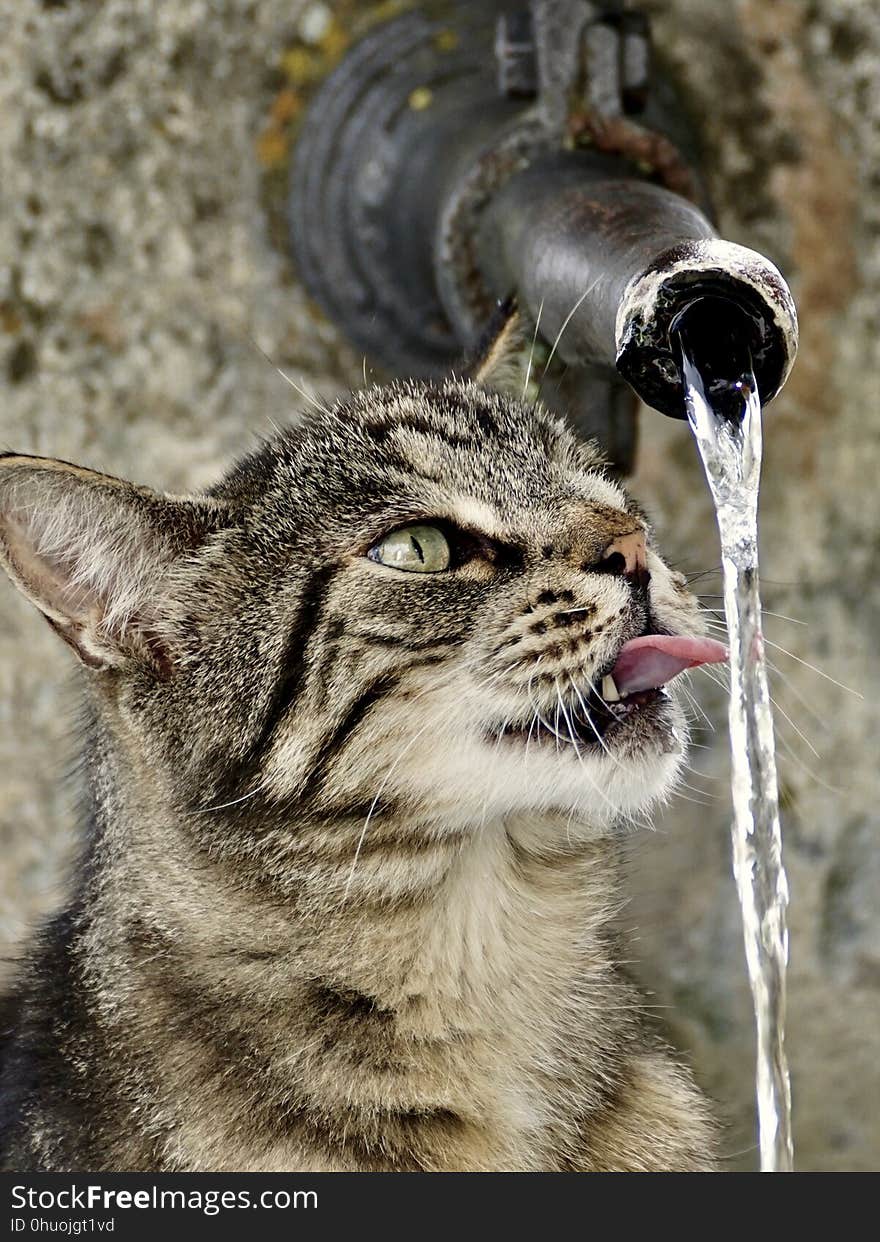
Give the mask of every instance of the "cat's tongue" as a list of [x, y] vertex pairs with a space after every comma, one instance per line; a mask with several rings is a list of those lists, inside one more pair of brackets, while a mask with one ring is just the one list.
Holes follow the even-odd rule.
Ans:
[[684, 670], [705, 664], [725, 662], [729, 656], [727, 650], [720, 642], [707, 638], [660, 635], [646, 635], [627, 642], [623, 647], [611, 675], [620, 696], [663, 686]]

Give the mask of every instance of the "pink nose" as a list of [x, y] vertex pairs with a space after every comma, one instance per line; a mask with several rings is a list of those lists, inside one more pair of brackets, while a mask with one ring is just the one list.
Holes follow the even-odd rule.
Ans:
[[632, 579], [640, 585], [647, 585], [650, 579], [647, 563], [647, 553], [645, 537], [642, 532], [636, 531], [616, 537], [605, 549], [596, 568], [597, 572], [607, 573]]

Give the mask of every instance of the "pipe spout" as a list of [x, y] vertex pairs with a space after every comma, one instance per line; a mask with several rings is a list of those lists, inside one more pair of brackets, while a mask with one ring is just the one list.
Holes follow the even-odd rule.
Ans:
[[[645, 403], [673, 417], [686, 417], [678, 329], [688, 308], [705, 301], [703, 336], [710, 351], [726, 347], [733, 357], [748, 354], [763, 403], [771, 400], [784, 384], [797, 350], [797, 319], [791, 292], [777, 268], [759, 253], [717, 238], [711, 224], [695, 204], [653, 183], [612, 175], [596, 156], [564, 154], [537, 161], [507, 184], [485, 220], [479, 247], [491, 286], [498, 291], [515, 288], [533, 317], [541, 316], [542, 331], [567, 363], [617, 371]], [[700, 314], [688, 317], [691, 332]]]
[[763, 405], [772, 400], [784, 385], [796, 357], [798, 338], [797, 314], [789, 287], [775, 265], [756, 251], [716, 238], [685, 242], [656, 256], [648, 267], [628, 284], [618, 307], [615, 328], [616, 364], [620, 373], [647, 404], [671, 416], [684, 417], [684, 392], [677, 330], [687, 317], [689, 325], [705, 315], [701, 334], [706, 338], [705, 351], [708, 355], [726, 354], [729, 368], [745, 371], [750, 361]]

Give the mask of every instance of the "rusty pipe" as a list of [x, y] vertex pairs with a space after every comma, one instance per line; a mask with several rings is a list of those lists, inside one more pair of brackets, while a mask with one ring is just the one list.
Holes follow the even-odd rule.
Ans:
[[567, 363], [617, 370], [647, 404], [673, 417], [685, 417], [682, 373], [676, 327], [683, 313], [696, 302], [712, 298], [712, 332], [748, 350], [763, 402], [769, 402], [784, 384], [797, 349], [797, 318], [790, 290], [776, 267], [761, 254], [718, 238], [706, 216], [693, 203], [653, 183], [619, 175], [602, 157], [570, 152], [542, 157], [507, 183], [485, 215], [478, 245], [484, 275], [500, 296], [514, 288], [534, 319], [541, 315], [541, 331]]

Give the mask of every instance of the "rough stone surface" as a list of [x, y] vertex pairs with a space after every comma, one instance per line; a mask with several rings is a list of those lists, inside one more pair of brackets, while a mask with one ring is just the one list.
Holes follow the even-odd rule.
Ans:
[[[761, 518], [764, 597], [767, 635], [774, 665], [786, 859], [791, 887], [788, 1048], [792, 1071], [797, 1167], [804, 1169], [876, 1169], [880, 1154], [875, 1102], [880, 1099], [877, 820], [878, 663], [876, 641], [880, 604], [878, 475], [880, 234], [880, 13], [866, 0], [782, 0], [719, 6], [704, 0], [652, 4], [658, 36], [700, 119], [721, 233], [769, 254], [790, 277], [801, 319], [801, 350], [791, 381], [767, 413]], [[630, 922], [639, 928], [640, 973], [658, 995], [728, 1119], [731, 1168], [755, 1167], [752, 1092], [752, 1021], [730, 865], [725, 705], [715, 691], [694, 679], [717, 733], [699, 737], [688, 795], [709, 805], [676, 800], [653, 835], [633, 842], [635, 890]], [[679, 427], [646, 415], [635, 489], [656, 515], [664, 544], [690, 573], [719, 565], [710, 507], [694, 453]], [[719, 607], [720, 576], [714, 572], [699, 580], [710, 607]]]
[[[786, 852], [792, 891], [789, 1027], [798, 1165], [804, 1169], [875, 1169], [880, 1158], [876, 1103], [880, 1096], [880, 920], [877, 805], [880, 451], [880, 193], [880, 15], [871, 0], [737, 0], [650, 0], [659, 44], [700, 123], [721, 232], [769, 254], [791, 278], [802, 318], [802, 351], [790, 384], [768, 413], [761, 543], [769, 639], [793, 654], [774, 649]], [[0, 444], [80, 461], [171, 489], [202, 485], [259, 435], [303, 405], [263, 354], [307, 388], [325, 392], [358, 379], [361, 363], [312, 312], [263, 214], [258, 139], [278, 90], [280, 58], [297, 35], [320, 38], [332, 6], [290, 0], [0, 0]], [[651, 835], [632, 839], [633, 899], [628, 912], [640, 974], [727, 1118], [729, 1168], [754, 1168], [752, 1019], [729, 856], [724, 698], [699, 676], [693, 686], [716, 731], [699, 735], [690, 782]], [[65, 858], [75, 839], [71, 786], [62, 779], [76, 755], [67, 655], [10, 590], [0, 600], [0, 952], [19, 943], [32, 918], [56, 905]], [[718, 568], [709, 501], [683, 426], [646, 413], [635, 490], [654, 512], [665, 548], [690, 573]], [[719, 578], [713, 571], [698, 580], [710, 607], [718, 606]]]

